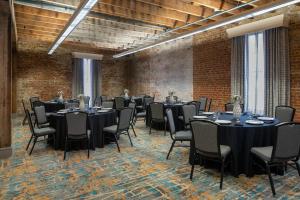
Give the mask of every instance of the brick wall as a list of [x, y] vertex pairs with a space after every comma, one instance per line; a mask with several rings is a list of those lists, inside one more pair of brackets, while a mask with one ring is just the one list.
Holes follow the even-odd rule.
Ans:
[[104, 61], [102, 61], [102, 93], [111, 96], [119, 95], [120, 93], [126, 85], [127, 81], [126, 76], [125, 65], [122, 60], [117, 63], [110, 60], [112, 52], [98, 50], [94, 48], [79, 46], [75, 44], [66, 44], [60, 47], [57, 52], [50, 56], [47, 53], [50, 44], [42, 41], [21, 41], [18, 42], [18, 50], [16, 56], [14, 67], [14, 73], [13, 78], [14, 82], [13, 89], [15, 98], [13, 100], [13, 112], [23, 112], [21, 105], [22, 98], [28, 100], [30, 96], [38, 96], [45, 100], [49, 100], [56, 96], [58, 91], [63, 90], [65, 98], [70, 98], [72, 90], [72, 57], [71, 52], [77, 51], [89, 53], [96, 53], [104, 55]]
[[193, 63], [192, 38], [186, 38], [188, 39], [180, 40], [141, 52], [134, 55], [129, 59], [128, 68], [128, 86], [131, 93], [129, 94], [135, 95], [142, 94], [155, 95], [157, 101], [165, 100], [165, 97], [168, 96], [168, 91], [173, 90], [178, 97], [183, 100], [192, 100], [193, 96], [193, 83], [192, 79], [193, 69]]
[[218, 29], [201, 34], [195, 35], [193, 43], [193, 61], [194, 65], [193, 70], [193, 89], [194, 87], [193, 93], [194, 99], [199, 99], [199, 97], [204, 96], [208, 97], [213, 99], [212, 106], [212, 110], [220, 110], [220, 111], [224, 109], [224, 104], [229, 101], [230, 97], [230, 67], [231, 57], [230, 40], [226, 39], [225, 29]]

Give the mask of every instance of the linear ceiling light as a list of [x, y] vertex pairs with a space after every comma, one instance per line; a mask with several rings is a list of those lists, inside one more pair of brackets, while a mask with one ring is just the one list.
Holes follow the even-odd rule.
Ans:
[[176, 40], [181, 39], [188, 37], [210, 30], [234, 23], [257, 16], [276, 10], [282, 8], [295, 4], [300, 2], [300, 0], [281, 0], [279, 1], [270, 3], [261, 7], [251, 10], [248, 11], [238, 15], [231, 16], [217, 22], [212, 23], [206, 26], [202, 26], [195, 30], [175, 36], [175, 37], [168, 38], [149, 45], [144, 46], [136, 48], [114, 55], [113, 54], [113, 58], [118, 58], [138, 52], [151, 48]]
[[80, 4], [78, 8], [74, 13], [66, 25], [63, 30], [58, 36], [55, 41], [52, 45], [48, 53], [50, 55], [55, 51], [66, 38], [76, 27], [84, 18], [89, 12], [97, 2], [99, 0], [86, 0], [81, 4]]

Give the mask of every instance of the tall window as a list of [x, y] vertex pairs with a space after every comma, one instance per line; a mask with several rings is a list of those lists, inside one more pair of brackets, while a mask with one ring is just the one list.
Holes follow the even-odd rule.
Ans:
[[264, 40], [264, 36], [263, 32], [259, 32], [261, 33], [250, 34], [246, 36], [245, 45], [245, 78], [244, 76], [245, 84], [245, 94], [244, 101], [246, 110], [259, 114], [264, 114], [265, 110], [264, 108], [265, 96], [265, 59]]
[[84, 96], [89, 96], [90, 98], [90, 104], [94, 98], [93, 95], [92, 88], [93, 90], [92, 83], [92, 60], [90, 59], [83, 59], [83, 86]]

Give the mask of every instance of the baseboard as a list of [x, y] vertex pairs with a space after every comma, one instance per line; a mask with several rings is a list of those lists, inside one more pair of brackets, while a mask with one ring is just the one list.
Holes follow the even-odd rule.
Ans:
[[12, 154], [12, 148], [10, 147], [6, 147], [4, 148], [0, 148], [0, 159], [4, 159], [9, 158]]

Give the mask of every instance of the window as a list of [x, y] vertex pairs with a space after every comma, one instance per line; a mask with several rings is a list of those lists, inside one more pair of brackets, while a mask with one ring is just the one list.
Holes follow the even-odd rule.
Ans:
[[92, 89], [93, 89], [92, 86], [92, 60], [90, 59], [83, 59], [83, 90], [84, 96], [89, 96], [90, 98], [90, 104], [92, 99], [93, 100], [94, 99]]
[[254, 113], [263, 115], [265, 111], [264, 107], [265, 97], [265, 63], [264, 36], [263, 32], [259, 32], [261, 33], [250, 34], [246, 36], [245, 41], [245, 67], [244, 65], [245, 74], [244, 81], [245, 79], [244, 100], [246, 110]]

